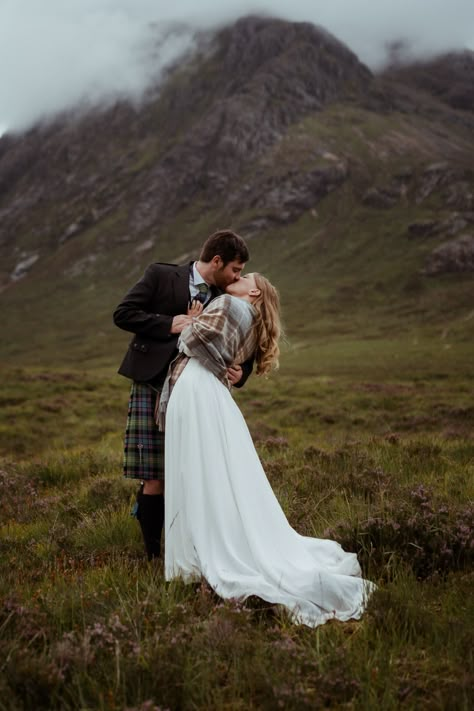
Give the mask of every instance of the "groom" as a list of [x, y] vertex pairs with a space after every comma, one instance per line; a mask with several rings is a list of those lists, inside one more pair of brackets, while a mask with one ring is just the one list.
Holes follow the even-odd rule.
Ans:
[[[160, 555], [161, 536], [164, 519], [164, 433], [159, 432], [154, 419], [155, 404], [163, 386], [169, 364], [176, 354], [179, 334], [192, 320], [187, 311], [190, 300], [198, 299], [205, 306], [231, 283], [238, 281], [249, 256], [247, 245], [240, 236], [229, 230], [220, 230], [211, 235], [203, 245], [199, 260], [181, 266], [158, 263], [151, 264], [137, 284], [131, 288], [114, 312], [114, 323], [119, 327], [134, 334], [118, 372], [132, 380], [125, 437], [124, 476], [143, 481], [138, 493], [136, 515], [140, 524], [148, 560]], [[231, 384], [241, 388], [252, 371], [252, 361], [228, 368], [228, 376]]]

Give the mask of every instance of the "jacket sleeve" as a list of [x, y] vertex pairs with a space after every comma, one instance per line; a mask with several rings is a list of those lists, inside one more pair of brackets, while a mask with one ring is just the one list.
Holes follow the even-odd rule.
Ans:
[[254, 359], [253, 357], [246, 361], [241, 364], [242, 370], [242, 376], [240, 380], [236, 383], [235, 383], [233, 387], [240, 388], [244, 386], [248, 378], [251, 374], [253, 369]]
[[115, 325], [122, 329], [133, 333], [137, 335], [157, 340], [168, 340], [172, 337], [171, 330], [173, 316], [155, 313], [151, 311], [153, 297], [159, 285], [160, 275], [158, 268], [154, 265], [150, 265], [146, 270], [142, 278], [130, 290], [114, 311], [113, 318]]

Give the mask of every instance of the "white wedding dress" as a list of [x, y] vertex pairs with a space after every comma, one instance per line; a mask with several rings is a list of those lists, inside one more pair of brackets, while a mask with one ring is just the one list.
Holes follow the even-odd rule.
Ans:
[[356, 554], [346, 552], [334, 541], [300, 536], [289, 524], [272, 490], [259, 459], [245, 421], [229, 390], [196, 359], [192, 357], [174, 387], [166, 414], [165, 467], [165, 575], [167, 580], [178, 578], [190, 581], [204, 577], [217, 594], [224, 598], [244, 598], [254, 594], [269, 602], [284, 605], [290, 612], [294, 621], [314, 627], [331, 619], [346, 620], [360, 617], [375, 585], [361, 578]]

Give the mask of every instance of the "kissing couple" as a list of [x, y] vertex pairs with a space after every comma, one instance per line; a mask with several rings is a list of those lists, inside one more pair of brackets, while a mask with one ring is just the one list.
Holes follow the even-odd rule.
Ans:
[[301, 536], [290, 526], [265, 474], [244, 419], [232, 396], [232, 387], [243, 387], [254, 367], [257, 375], [265, 375], [278, 366], [280, 327], [280, 307], [277, 289], [260, 273], [241, 274], [250, 256], [244, 239], [230, 230], [219, 230], [205, 241], [198, 260], [182, 266], [158, 263], [150, 265], [138, 283], [132, 287], [114, 312], [114, 324], [134, 334], [118, 372], [132, 380], [125, 437], [124, 476], [142, 481], [137, 498], [137, 514], [149, 560], [160, 555], [162, 526], [165, 530], [164, 568], [166, 581], [179, 578], [189, 583], [204, 578], [220, 597], [242, 599], [254, 595], [270, 603], [284, 605], [294, 622], [314, 627], [334, 618], [343, 621], [361, 616], [375, 584], [363, 579], [356, 554], [345, 552], [336, 541]]

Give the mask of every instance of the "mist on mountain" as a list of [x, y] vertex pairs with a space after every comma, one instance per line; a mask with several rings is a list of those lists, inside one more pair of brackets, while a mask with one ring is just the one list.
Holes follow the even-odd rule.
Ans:
[[135, 102], [140, 100], [147, 88], [158, 83], [164, 69], [192, 48], [196, 31], [215, 30], [248, 13], [269, 14], [293, 21], [307, 21], [326, 28], [351, 48], [372, 69], [378, 69], [386, 60], [388, 45], [401, 39], [408, 59], [427, 57], [453, 49], [474, 48], [474, 4], [468, 0], [454, 0], [448, 4], [441, 0], [400, 0], [396, 5], [387, 0], [335, 0], [330, 3], [314, 0], [236, 0], [223, 4], [213, 0], [204, 0], [198, 7], [190, 0], [181, 0], [165, 5], [147, 0], [94, 0], [74, 0], [65, 4], [59, 0], [41, 6], [33, 0], [5, 0], [0, 7], [0, 126], [12, 131], [23, 130], [35, 123], [73, 106], [109, 105], [123, 96]]

